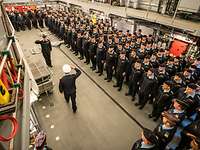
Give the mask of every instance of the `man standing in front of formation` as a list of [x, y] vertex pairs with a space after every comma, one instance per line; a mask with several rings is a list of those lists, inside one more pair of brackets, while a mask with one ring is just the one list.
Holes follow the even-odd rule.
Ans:
[[42, 53], [46, 63], [49, 67], [53, 67], [51, 61], [51, 54], [52, 48], [51, 43], [49, 39], [47, 39], [47, 36], [43, 34], [42, 37], [44, 39], [40, 40], [36, 40], [35, 42], [36, 44], [40, 44], [42, 49]]
[[[73, 67], [67, 64], [66, 64], [64, 65], [63, 66], [63, 72], [66, 74], [60, 79], [59, 86], [59, 90], [61, 93], [64, 92], [64, 96], [66, 100], [67, 103], [69, 103], [69, 99], [71, 98], [73, 112], [76, 113], [77, 109], [76, 102], [76, 86], [75, 82], [78, 77], [80, 76], [81, 72], [78, 68]], [[77, 72], [74, 74], [72, 74], [71, 71], [73, 69]]]

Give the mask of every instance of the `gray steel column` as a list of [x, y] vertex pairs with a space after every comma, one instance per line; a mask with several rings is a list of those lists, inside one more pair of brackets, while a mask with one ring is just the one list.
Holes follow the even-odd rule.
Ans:
[[145, 18], [147, 18], [149, 13], [150, 8], [151, 10], [151, 5], [153, 0], [149, 0], [149, 6], [148, 6]]
[[140, 8], [140, 0], [136, 0], [135, 4], [135, 8]]
[[120, 6], [125, 6], [126, 1], [125, 3], [125, 1], [127, 0], [120, 0]]
[[37, 130], [39, 132], [41, 130], [40, 125], [38, 121], [37, 116], [36, 116], [33, 104], [31, 104], [30, 113], [30, 117], [34, 124], [34, 126]]
[[139, 0], [130, 0], [131, 3], [133, 3], [132, 7], [136, 9], [139, 8]]
[[22, 121], [22, 131], [21, 142], [21, 146], [22, 150], [28, 150], [29, 148], [29, 141], [30, 137], [29, 139], [30, 122], [30, 80], [27, 70], [25, 70], [24, 87], [24, 95], [23, 104]]
[[130, 0], [127, 0], [127, 7], [131, 6], [130, 5]]
[[182, 0], [179, 0], [176, 8], [175, 12], [171, 21], [171, 23], [172, 25], [174, 21], [178, 10], [178, 6], [179, 8], [180, 2]]
[[167, 0], [163, 0], [162, 8], [161, 13], [161, 14], [165, 14], [166, 9], [167, 5]]

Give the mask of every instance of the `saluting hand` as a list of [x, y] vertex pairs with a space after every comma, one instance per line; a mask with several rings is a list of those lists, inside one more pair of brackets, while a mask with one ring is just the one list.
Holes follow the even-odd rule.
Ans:
[[75, 69], [77, 67], [71, 66], [70, 65], [71, 69]]

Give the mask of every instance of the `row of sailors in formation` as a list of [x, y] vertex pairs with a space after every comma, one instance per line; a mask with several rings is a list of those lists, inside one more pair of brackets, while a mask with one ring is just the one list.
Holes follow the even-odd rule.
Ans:
[[184, 54], [179, 57], [174, 57], [169, 54], [167, 40], [162, 37], [155, 37], [151, 35], [143, 35], [141, 29], [131, 35], [128, 30], [124, 35], [122, 31], [113, 28], [108, 20], [97, 20], [97, 24], [93, 24], [92, 20], [82, 12], [72, 11], [66, 12], [56, 11], [40, 11], [44, 17], [45, 26], [54, 34], [65, 41], [66, 46], [72, 50], [75, 55], [79, 55], [79, 59], [85, 59], [84, 63], [89, 64], [91, 63], [91, 69], [96, 71], [100, 77], [106, 69], [106, 79], [109, 83], [115, 75], [117, 82], [113, 87], [118, 87], [118, 91], [122, 90], [124, 80], [128, 86], [128, 90], [125, 96], [132, 96], [132, 100], [136, 101], [135, 97], [138, 93], [139, 98], [135, 104], [139, 109], [143, 109], [147, 102], [151, 103], [153, 107], [152, 111], [149, 115], [149, 118], [153, 118], [154, 122], [161, 117], [162, 122], [152, 131], [144, 128], [143, 130], [141, 139], [136, 142], [132, 148], [133, 150], [138, 149], [186, 149], [189, 147], [198, 147], [200, 143], [199, 142], [200, 131], [199, 124], [199, 116], [200, 96], [199, 88], [200, 84], [199, 80], [200, 72], [200, 57], [193, 59], [186, 58]]
[[[143, 35], [141, 30], [133, 34], [129, 34], [129, 31], [123, 35], [122, 31], [118, 31], [113, 28], [109, 28], [109, 23], [105, 23], [101, 20], [95, 25], [89, 20], [76, 19], [77, 17], [84, 18], [84, 16], [73, 13], [69, 13], [68, 16], [69, 22], [64, 25], [62, 21], [53, 17], [49, 15], [49, 21], [47, 25], [50, 31], [54, 33], [60, 38], [64, 40], [66, 45], [73, 51], [75, 55], [80, 55], [79, 59], [85, 59], [86, 64], [92, 64], [91, 69], [96, 71], [101, 76], [105, 68], [107, 75], [105, 79], [109, 82], [111, 81], [114, 74], [118, 82], [114, 85], [120, 91], [123, 85], [124, 79], [128, 86], [127, 96], [132, 96], [134, 102], [136, 93], [138, 94], [139, 98], [135, 105], [142, 109], [145, 105], [148, 102], [152, 103], [153, 108], [151, 113], [149, 114], [149, 118], [153, 118], [155, 121], [161, 117], [162, 122], [152, 131], [145, 128], [143, 130], [141, 139], [135, 142], [132, 148], [133, 150], [140, 149], [160, 149], [188, 149], [189, 147], [198, 148], [200, 140], [199, 141], [200, 131], [199, 125], [200, 119], [200, 84], [199, 80], [200, 70], [200, 58], [190, 60], [183, 56], [179, 57], [170, 56], [168, 49], [166, 48], [167, 42], [165, 39], [157, 39], [151, 35], [147, 36]], [[104, 28], [108, 25], [108, 31]]]
[[25, 12], [16, 12], [18, 11], [11, 12], [7, 12], [11, 22], [13, 26], [16, 31], [21, 31], [19, 30], [25, 31], [27, 29], [31, 30], [33, 27], [37, 29], [40, 27], [40, 28], [44, 28], [44, 19], [45, 17], [44, 12], [43, 14], [40, 10], [36, 10], [34, 11], [29, 10]]

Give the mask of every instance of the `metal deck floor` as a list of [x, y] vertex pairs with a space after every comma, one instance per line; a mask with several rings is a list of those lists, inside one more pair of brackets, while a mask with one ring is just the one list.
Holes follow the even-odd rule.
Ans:
[[[53, 81], [55, 85], [53, 95], [44, 95], [41, 97], [41, 101], [36, 102], [34, 106], [38, 116], [42, 129], [47, 132], [47, 141], [49, 146], [56, 150], [129, 150], [131, 147], [133, 142], [139, 138], [140, 131], [140, 127], [117, 105], [110, 99], [112, 98], [140, 123], [146, 127], [153, 128], [158, 124], [152, 121], [147, 117], [147, 113], [151, 110], [151, 106], [146, 106], [144, 110], [138, 110], [134, 105], [130, 97], [125, 97], [124, 94], [127, 89], [125, 85], [120, 93], [114, 88], [111, 86], [115, 83], [108, 83], [104, 81], [104, 77], [100, 77], [90, 70], [89, 66], [87, 66], [70, 52], [65, 46], [61, 46], [63, 51], [65, 52], [65, 56], [58, 48], [53, 48], [52, 52], [53, 74]], [[59, 93], [58, 88], [59, 79], [62, 77], [62, 65], [66, 63], [74, 65], [75, 62], [83, 71], [77, 82], [77, 99], [78, 113], [73, 114], [70, 102], [68, 105], [65, 101], [63, 95]], [[16, 34], [23, 50], [24, 49], [31, 50], [34, 46], [34, 41], [40, 38], [41, 32], [40, 30], [33, 29], [30, 31], [22, 31]], [[33, 59], [41, 59], [36, 54]], [[55, 38], [52, 34], [49, 39]], [[73, 63], [70, 59], [74, 61]]]

